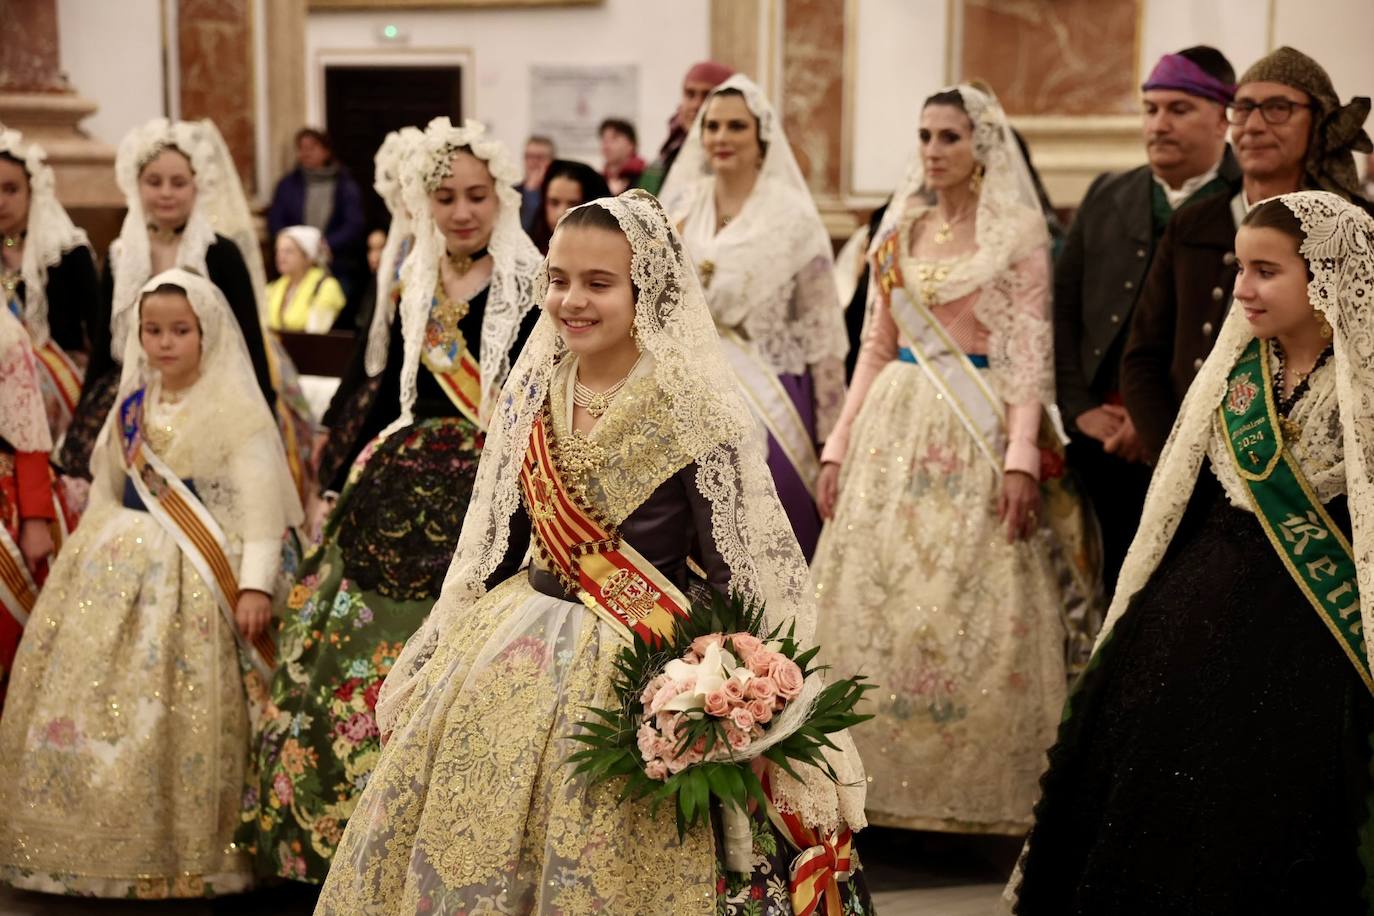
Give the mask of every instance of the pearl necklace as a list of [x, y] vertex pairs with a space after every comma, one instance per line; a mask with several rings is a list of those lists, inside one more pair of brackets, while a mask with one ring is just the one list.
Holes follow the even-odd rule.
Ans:
[[609, 409], [614, 400], [642, 360], [642, 352], [639, 357], [624, 378], [602, 392], [596, 392], [581, 383], [580, 379], [574, 378], [573, 402], [577, 406], [584, 408], [593, 419], [600, 419]]

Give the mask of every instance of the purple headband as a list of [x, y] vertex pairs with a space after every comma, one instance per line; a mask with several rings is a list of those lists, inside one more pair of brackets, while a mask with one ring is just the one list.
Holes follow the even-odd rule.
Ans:
[[1224, 106], [1232, 103], [1237, 86], [1218, 80], [1189, 59], [1178, 54], [1166, 54], [1159, 61], [1141, 88], [1144, 91], [1163, 89], [1180, 91], [1216, 102]]

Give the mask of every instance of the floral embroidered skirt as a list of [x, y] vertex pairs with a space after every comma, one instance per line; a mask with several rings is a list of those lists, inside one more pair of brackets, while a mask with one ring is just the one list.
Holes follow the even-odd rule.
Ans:
[[315, 883], [323, 881], [340, 838], [381, 751], [374, 711], [378, 689], [405, 643], [433, 607], [453, 555], [480, 454], [478, 429], [464, 418], [426, 419], [369, 446], [354, 464], [349, 483], [329, 519], [321, 544], [304, 560], [287, 600], [278, 637], [280, 666], [272, 682], [265, 726], [256, 740], [260, 781], [245, 797], [240, 840], [254, 852], [261, 873]]
[[250, 860], [232, 847], [249, 748], [249, 719], [234, 633], [205, 585], [173, 539], [148, 513], [106, 503], [90, 510], [55, 562], [20, 645], [0, 729], [0, 852], [0, 878], [18, 887], [52, 893], [135, 898], [196, 897], [244, 891], [251, 883]]
[[[577, 747], [569, 738], [588, 705], [609, 706], [615, 660], [623, 644], [613, 630], [582, 605], [535, 592], [522, 571], [458, 614], [421, 672], [346, 831], [320, 897], [319, 914], [618, 913], [790, 915], [786, 890], [787, 866], [795, 855], [763, 821], [755, 825], [755, 870], [747, 876], [719, 872], [712, 833], [698, 829], [679, 841], [670, 805], [653, 812], [648, 804], [617, 801], [618, 787], [606, 783], [589, 789], [562, 761]], [[859, 875], [841, 893], [852, 916], [873, 912]]]
[[835, 518], [822, 533], [812, 574], [821, 603], [817, 640], [824, 647], [821, 658], [841, 676], [864, 674], [876, 685], [863, 707], [875, 717], [851, 730], [869, 777], [867, 808], [871, 823], [913, 829], [1015, 834], [1029, 828], [1046, 750], [1053, 741], [1066, 690], [1062, 589], [1055, 565], [1052, 535], [1044, 528], [1029, 540], [1008, 544], [996, 511], [1002, 479], [919, 367], [894, 360], [876, 379], [855, 422]]

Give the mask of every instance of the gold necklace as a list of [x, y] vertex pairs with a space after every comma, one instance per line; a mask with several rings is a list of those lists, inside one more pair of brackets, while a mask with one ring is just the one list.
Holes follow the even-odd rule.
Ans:
[[26, 234], [23, 230], [13, 235], [7, 234], [3, 234], [3, 247], [12, 249], [20, 246], [23, 242]]
[[575, 376], [574, 383], [573, 401], [575, 405], [584, 408], [593, 419], [600, 419], [609, 409], [612, 403], [642, 360], [642, 352], [636, 362], [622, 379], [602, 392], [596, 392], [586, 386]]
[[953, 227], [962, 223], [975, 209], [975, 207], [970, 207], [963, 212], [952, 219], [945, 220], [942, 225], [938, 228], [933, 237], [934, 244], [939, 245], [945, 245], [951, 241]]
[[429, 318], [434, 328], [436, 341], [440, 347], [447, 348], [461, 339], [460, 324], [470, 311], [470, 302], [466, 300], [455, 300], [449, 295], [441, 277], [437, 283], [436, 291], [438, 302], [431, 310]]
[[18, 286], [22, 279], [22, 274], [20, 270], [6, 270], [0, 273], [0, 285], [4, 290], [6, 294], [14, 294]]
[[475, 263], [487, 255], [488, 250], [485, 246], [467, 255], [446, 254], [450, 266], [458, 277], [463, 277], [471, 271]]
[[150, 223], [148, 226], [148, 230], [151, 241], [163, 244], [172, 244], [177, 242], [181, 230], [173, 229], [164, 229]]

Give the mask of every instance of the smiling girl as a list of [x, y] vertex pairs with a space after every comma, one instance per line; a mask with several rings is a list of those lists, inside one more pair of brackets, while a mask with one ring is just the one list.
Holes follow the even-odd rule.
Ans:
[[[382, 694], [380, 724], [391, 736], [338, 849], [317, 912], [534, 913], [791, 914], [786, 867], [793, 855], [760, 817], [755, 833], [776, 845], [755, 848], [753, 872], [729, 880], [718, 872], [713, 837], [701, 829], [679, 840], [671, 811], [619, 800], [616, 785], [589, 787], [563, 763], [586, 707], [605, 704], [629, 630], [613, 589], [579, 587], [564, 527], [575, 514], [596, 519], [613, 537], [576, 547], [590, 556], [613, 551], [640, 576], [686, 602], [689, 555], [706, 571], [706, 587], [765, 602], [772, 621], [795, 620], [799, 639], [808, 640], [815, 612], [806, 595], [804, 563], [769, 479], [754, 421], [733, 388], [718, 383], [727, 371], [710, 315], [679, 240], [652, 196], [635, 191], [572, 209], [561, 221], [540, 277], [544, 314], [500, 397], [462, 536], [441, 598], [388, 677]], [[846, 785], [785, 782], [797, 809], [815, 813], [819, 830], [862, 825], [862, 771], [855, 757], [836, 757]], [[846, 915], [872, 912], [858, 874], [842, 893]]]
[[235, 317], [213, 284], [185, 270], [161, 272], [140, 291], [126, 338], [117, 403], [96, 442], [90, 508], [50, 572], [20, 647], [0, 732], [0, 765], [11, 776], [0, 785], [0, 877], [19, 887], [46, 892], [113, 897], [196, 897], [238, 892], [251, 885], [250, 861], [231, 844], [249, 756], [249, 704], [261, 699], [268, 662], [263, 650], [284, 533], [302, 516], [271, 412], [262, 398]]
[[1250, 210], [1236, 236], [1235, 304], [1184, 404], [1162, 456], [1093, 661], [1069, 701], [1021, 868], [1020, 914], [1268, 913], [1362, 913], [1367, 911], [1371, 743], [1374, 715], [1368, 645], [1374, 608], [1360, 597], [1374, 589], [1374, 415], [1374, 222], [1357, 207], [1328, 192], [1303, 192], [1270, 199]]

